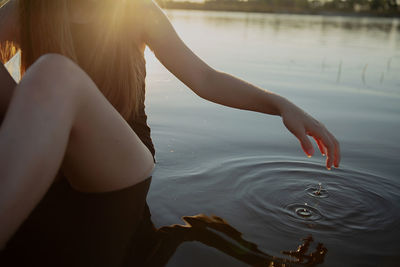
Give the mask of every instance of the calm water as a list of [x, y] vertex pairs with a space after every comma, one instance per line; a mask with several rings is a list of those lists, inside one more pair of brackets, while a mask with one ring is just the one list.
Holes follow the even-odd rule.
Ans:
[[[341, 142], [343, 159], [340, 169], [328, 171], [324, 168], [324, 158], [317, 154], [309, 160], [302, 152], [296, 139], [283, 128], [280, 118], [226, 108], [200, 99], [160, 65], [148, 50], [147, 55], [148, 78], [147, 85], [147, 109], [157, 152], [157, 165], [148, 199], [154, 223], [158, 226], [182, 223], [181, 216], [203, 213], [222, 217], [243, 234], [244, 238], [257, 244], [262, 251], [274, 256], [282, 256], [281, 251], [295, 249], [302, 239], [311, 233], [316, 242], [321, 242], [329, 249], [323, 266], [394, 266], [400, 259], [400, 21], [395, 19], [381, 19], [188, 11], [168, 11], [169, 16], [181, 37], [198, 55], [215, 68], [235, 75], [262, 87], [284, 95], [325, 123]], [[180, 246], [168, 266], [244, 266], [244, 264], [214, 249], [196, 242], [189, 242]]]

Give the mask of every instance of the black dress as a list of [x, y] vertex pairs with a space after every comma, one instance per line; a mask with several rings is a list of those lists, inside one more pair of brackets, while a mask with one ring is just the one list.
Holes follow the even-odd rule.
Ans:
[[131, 187], [112, 192], [102, 193], [83, 193], [73, 190], [65, 179], [55, 183], [42, 200], [8, 243], [5, 249], [2, 253], [1, 266], [128, 266], [128, 262], [142, 262], [145, 256], [137, 251], [144, 245], [148, 244], [154, 229], [150, 220], [150, 215], [146, 202], [146, 196], [150, 183], [150, 178]]

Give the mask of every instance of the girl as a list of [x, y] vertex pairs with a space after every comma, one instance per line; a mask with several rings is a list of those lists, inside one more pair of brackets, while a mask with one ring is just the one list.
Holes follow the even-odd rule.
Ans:
[[[145, 211], [145, 200], [154, 163], [154, 151], [144, 110], [145, 66], [143, 53], [146, 45], [152, 50], [163, 65], [201, 98], [230, 107], [281, 116], [284, 124], [298, 139], [305, 153], [310, 157], [315, 152], [307, 135], [314, 138], [322, 154], [327, 154], [326, 168], [339, 167], [340, 157], [339, 144], [333, 135], [319, 122], [286, 99], [225, 73], [213, 69], [194, 54], [177, 35], [168, 19], [159, 7], [149, 0], [9, 0], [0, 10], [0, 29], [1, 59], [4, 64], [20, 49], [22, 58], [21, 66], [22, 80], [14, 85], [2, 65], [0, 80], [0, 117], [4, 117], [0, 130], [0, 248], [10, 252], [14, 246], [19, 251], [28, 238], [43, 244], [69, 242], [70, 258], [87, 259], [87, 265], [117, 266], [123, 264], [122, 260], [135, 236], [135, 232]], [[44, 241], [43, 236], [45, 231], [53, 233]], [[39, 229], [46, 229], [35, 237], [32, 232], [40, 233]], [[75, 255], [79, 249], [83, 255]], [[73, 245], [83, 243], [78, 248]]]

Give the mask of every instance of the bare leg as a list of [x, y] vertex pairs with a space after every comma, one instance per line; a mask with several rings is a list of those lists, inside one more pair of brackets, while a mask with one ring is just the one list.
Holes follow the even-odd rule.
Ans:
[[86, 74], [70, 60], [58, 55], [46, 55], [41, 58], [28, 70], [20, 84], [16, 88], [0, 130], [0, 248], [4, 246], [8, 240], [37, 204], [49, 188], [62, 163], [64, 172], [73, 187], [79, 190], [89, 192], [98, 192], [116, 190], [138, 183], [149, 176], [154, 166], [151, 154], [125, 121], [105, 98]]

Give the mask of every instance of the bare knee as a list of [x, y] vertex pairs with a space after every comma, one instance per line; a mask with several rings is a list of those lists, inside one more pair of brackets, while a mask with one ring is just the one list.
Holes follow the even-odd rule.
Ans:
[[58, 65], [59, 66], [65, 66], [69, 64], [75, 64], [74, 62], [67, 57], [60, 54], [54, 53], [47, 53], [49, 54], [44, 54], [38, 58], [32, 66], [44, 63], [45, 65], [54, 64]]
[[59, 100], [64, 102], [73, 101], [77, 102], [82, 97], [82, 93], [89, 87], [95, 87], [95, 85], [82, 69], [70, 59], [64, 56], [57, 54], [46, 54], [42, 56], [28, 68], [18, 87], [21, 90], [25, 91], [29, 98], [33, 98], [40, 101], [47, 101], [51, 100], [55, 101]]
[[36, 80], [41, 80], [42, 82], [51, 81], [55, 79], [68, 79], [72, 82], [78, 79], [74, 79], [74, 76], [77, 75], [81, 76], [83, 71], [71, 60], [63, 55], [57, 54], [44, 54], [31, 65], [22, 79], [26, 79], [28, 78]]

